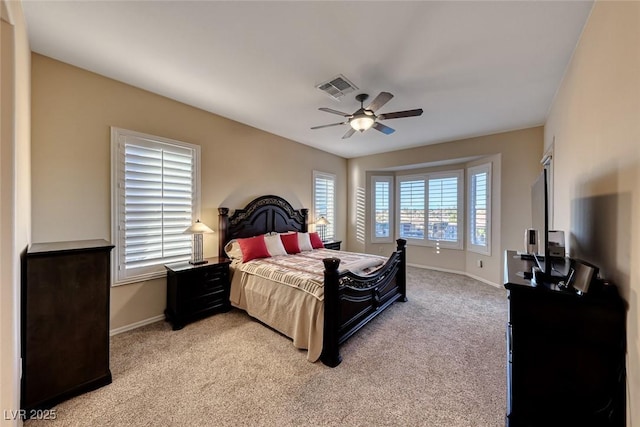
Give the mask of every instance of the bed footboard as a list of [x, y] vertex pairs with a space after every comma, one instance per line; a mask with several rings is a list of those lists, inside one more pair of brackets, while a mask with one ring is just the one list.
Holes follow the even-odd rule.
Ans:
[[397, 249], [381, 269], [373, 275], [364, 277], [356, 275], [350, 272], [338, 273], [340, 260], [336, 258], [328, 258], [323, 260], [325, 268], [324, 277], [324, 323], [323, 346], [321, 359], [324, 364], [331, 367], [337, 366], [342, 360], [339, 351], [339, 346], [370, 321], [396, 301], [406, 302], [406, 239], [397, 239]]

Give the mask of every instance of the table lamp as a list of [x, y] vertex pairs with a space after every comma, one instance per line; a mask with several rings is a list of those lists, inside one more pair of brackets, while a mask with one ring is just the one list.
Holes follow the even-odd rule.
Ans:
[[321, 227], [319, 229], [320, 237], [323, 242], [325, 241], [326, 233], [326, 226], [330, 224], [330, 222], [323, 216], [321, 216], [316, 222], [316, 226], [317, 226]]
[[204, 264], [208, 262], [203, 259], [203, 233], [213, 233], [214, 231], [207, 226], [198, 219], [197, 218], [196, 222], [186, 229], [185, 228], [184, 234], [193, 234], [192, 247], [192, 258], [188, 263], [195, 265]]

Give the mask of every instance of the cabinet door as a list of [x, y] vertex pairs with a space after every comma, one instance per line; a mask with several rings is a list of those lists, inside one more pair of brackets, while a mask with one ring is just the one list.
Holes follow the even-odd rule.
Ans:
[[624, 395], [620, 400], [620, 391], [624, 386], [624, 319], [616, 305], [575, 296], [542, 292], [532, 292], [520, 293], [511, 291], [510, 296], [510, 335], [507, 348], [511, 350], [508, 366], [508, 413], [513, 425], [535, 426], [596, 425], [604, 426], [617, 425], [624, 416]]
[[23, 398], [23, 407], [30, 407], [64, 394], [71, 393], [77, 388], [102, 378], [110, 380], [109, 361], [109, 252], [88, 252], [31, 257], [27, 258], [27, 272], [23, 292], [23, 355], [24, 359]]

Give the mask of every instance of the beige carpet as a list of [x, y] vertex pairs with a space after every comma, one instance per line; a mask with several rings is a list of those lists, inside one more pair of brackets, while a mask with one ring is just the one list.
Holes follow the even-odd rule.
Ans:
[[336, 369], [306, 362], [305, 352], [295, 349], [289, 340], [237, 310], [213, 316], [189, 325], [180, 331], [172, 331], [167, 322], [160, 322], [112, 337], [111, 345], [112, 384], [56, 406], [56, 421], [27, 421], [26, 426], [356, 426], [503, 426], [506, 400], [505, 355], [506, 291], [459, 275], [408, 267], [408, 302], [395, 304], [346, 343], [341, 350], [343, 361]]

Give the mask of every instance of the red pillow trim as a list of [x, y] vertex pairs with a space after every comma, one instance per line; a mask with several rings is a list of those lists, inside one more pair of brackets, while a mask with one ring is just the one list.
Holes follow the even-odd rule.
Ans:
[[247, 262], [253, 259], [262, 258], [266, 258], [271, 256], [266, 246], [263, 234], [255, 237], [240, 239], [237, 240], [240, 246], [242, 253], [242, 258], [243, 262]]
[[299, 246], [297, 233], [292, 233], [290, 234], [280, 234], [280, 237], [285, 248], [288, 254], [296, 254], [301, 252]]
[[324, 248], [324, 244], [319, 236], [318, 232], [311, 232], [310, 234], [309, 232], [310, 241], [313, 249], [319, 249]]

